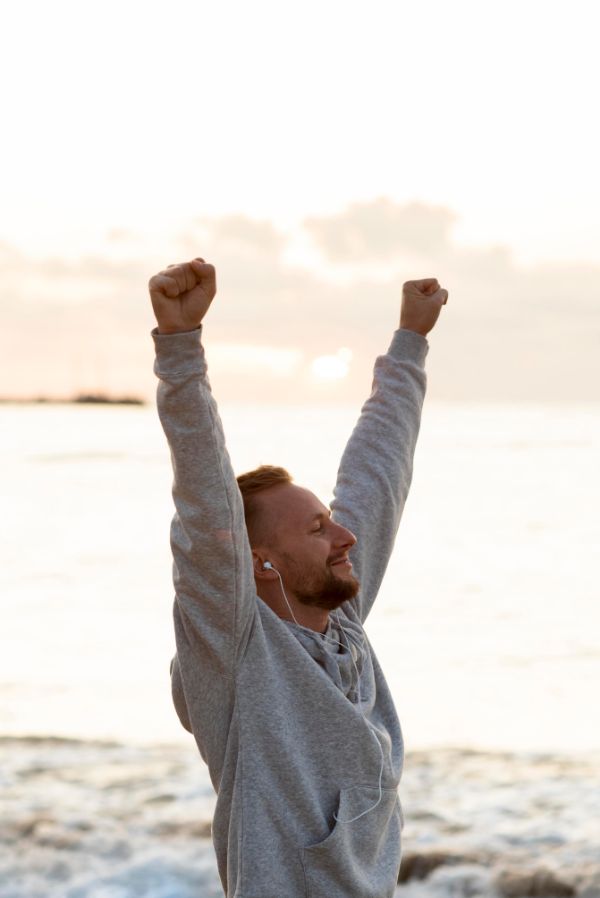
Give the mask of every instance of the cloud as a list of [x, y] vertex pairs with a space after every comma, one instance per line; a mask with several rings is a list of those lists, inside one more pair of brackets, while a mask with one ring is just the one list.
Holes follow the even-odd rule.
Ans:
[[305, 219], [303, 224], [325, 256], [335, 262], [373, 260], [388, 260], [403, 256], [407, 252], [422, 255], [438, 251], [447, 244], [451, 227], [457, 216], [446, 207], [432, 206], [417, 202], [400, 205], [383, 196], [371, 201], [351, 204], [345, 211], [333, 216], [311, 217]]
[[228, 247], [230, 251], [241, 252], [245, 255], [261, 257], [267, 256], [278, 257], [285, 247], [286, 239], [269, 220], [257, 221], [240, 214], [225, 216], [215, 220], [204, 218], [198, 219], [197, 224], [208, 230], [214, 243]]
[[[206, 335], [210, 365], [210, 346], [240, 346], [240, 365], [215, 364], [213, 383], [221, 397], [284, 401], [359, 400], [369, 388], [374, 357], [384, 351], [398, 323], [403, 280], [434, 275], [450, 290], [450, 299], [429, 339], [429, 396], [446, 399], [507, 400], [600, 400], [600, 365], [597, 349], [600, 332], [599, 296], [600, 266], [553, 263], [526, 268], [517, 266], [507, 247], [466, 248], [453, 242], [451, 225], [458, 218], [452, 210], [418, 203], [399, 205], [381, 197], [369, 203], [355, 203], [339, 215], [307, 218], [298, 232], [284, 232], [269, 221], [238, 215], [196, 219], [164, 238], [164, 245], [145, 244], [143, 235], [127, 231], [127, 240], [116, 242], [109, 234], [105, 243], [79, 259], [66, 255], [34, 259], [6, 244], [0, 246], [3, 327], [0, 336], [0, 373], [3, 393], [91, 390], [155, 393], [149, 332], [155, 324], [146, 290], [149, 276], [171, 262], [200, 255], [216, 265], [218, 294], [207, 318]], [[354, 352], [347, 376], [325, 388], [310, 376], [314, 358], [336, 355], [343, 346]], [[267, 347], [303, 363], [278, 367], [253, 364], [252, 345]], [[291, 263], [288, 249], [300, 235], [311, 239], [316, 255]]]

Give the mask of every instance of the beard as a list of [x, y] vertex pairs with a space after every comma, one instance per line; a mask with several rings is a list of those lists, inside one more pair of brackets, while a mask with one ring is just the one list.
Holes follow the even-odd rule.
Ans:
[[320, 576], [314, 575], [312, 577], [300, 574], [291, 586], [296, 597], [301, 603], [310, 607], [316, 607], [331, 611], [335, 610], [348, 600], [356, 597], [360, 588], [360, 582], [350, 574], [344, 577], [340, 577], [329, 567]]

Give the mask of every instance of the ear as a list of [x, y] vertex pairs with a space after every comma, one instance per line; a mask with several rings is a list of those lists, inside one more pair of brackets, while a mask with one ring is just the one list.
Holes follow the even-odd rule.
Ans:
[[268, 559], [267, 555], [263, 551], [257, 550], [252, 550], [253, 567], [255, 578], [261, 580], [271, 580], [277, 577], [277, 576], [273, 570], [264, 569], [264, 564]]

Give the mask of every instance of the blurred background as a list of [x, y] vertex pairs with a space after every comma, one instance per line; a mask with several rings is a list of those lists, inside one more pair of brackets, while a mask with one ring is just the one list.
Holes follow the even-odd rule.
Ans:
[[263, 463], [281, 464], [328, 502], [340, 456], [370, 386], [374, 358], [385, 351], [398, 322], [403, 280], [434, 275], [451, 295], [429, 340], [428, 385], [413, 478], [394, 557], [366, 629], [393, 691], [406, 740], [404, 860], [398, 896], [600, 895], [600, 773], [598, 531], [600, 416], [600, 204], [596, 3], [586, 2], [396, 0], [273, 2], [36, 2], [24, 0], [4, 12], [2, 165], [0, 169], [0, 439], [1, 727], [0, 898], [207, 898], [221, 894], [210, 836], [214, 797], [205, 766], [172, 710], [167, 669], [174, 650], [169, 525], [172, 514], [170, 457], [156, 414], [148, 278], [166, 265], [201, 255], [216, 266], [218, 293], [203, 329], [210, 374], [237, 473]]

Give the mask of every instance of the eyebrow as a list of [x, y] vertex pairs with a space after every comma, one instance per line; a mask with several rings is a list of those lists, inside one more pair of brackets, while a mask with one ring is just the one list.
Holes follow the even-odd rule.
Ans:
[[312, 516], [311, 521], [319, 520], [329, 518], [329, 520], [332, 516], [332, 512], [330, 508], [327, 513], [322, 512], [316, 513], [316, 514]]

